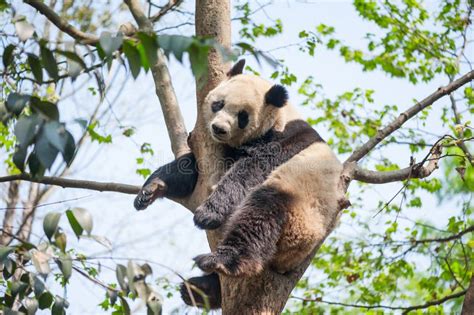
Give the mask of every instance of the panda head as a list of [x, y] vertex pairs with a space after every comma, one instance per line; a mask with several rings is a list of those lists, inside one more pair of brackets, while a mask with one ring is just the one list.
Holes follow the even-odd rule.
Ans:
[[220, 143], [235, 147], [254, 139], [262, 135], [280, 122], [282, 118], [282, 108], [287, 104], [288, 98], [287, 90], [282, 85], [273, 85], [267, 81], [257, 76], [241, 74], [246, 61], [240, 59], [227, 74], [228, 78], [208, 94], [204, 102], [204, 106], [203, 111], [209, 132], [213, 140]]

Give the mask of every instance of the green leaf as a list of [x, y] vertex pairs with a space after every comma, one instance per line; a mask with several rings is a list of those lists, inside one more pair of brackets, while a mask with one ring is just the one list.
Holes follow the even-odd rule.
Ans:
[[87, 210], [83, 208], [73, 208], [75, 209], [65, 211], [71, 226], [78, 239], [85, 229], [89, 236], [93, 227], [93, 222], [91, 214]]
[[22, 303], [28, 313], [28, 315], [34, 315], [38, 309], [39, 304], [37, 300], [33, 298], [27, 297], [23, 300], [23, 302]]
[[2, 58], [4, 67], [6, 70], [13, 62], [13, 57], [14, 57], [13, 53], [16, 46], [12, 44], [9, 44], [4, 50]]
[[38, 276], [31, 273], [30, 274], [30, 287], [32, 288], [35, 295], [39, 300], [40, 297], [45, 289], [45, 285]]
[[53, 295], [49, 292], [44, 292], [38, 299], [39, 304], [39, 308], [42, 310], [50, 308], [51, 305], [53, 301]]
[[30, 96], [13, 92], [9, 94], [7, 99], [6, 106], [7, 110], [12, 113], [16, 115], [19, 115], [22, 111], [30, 99]]
[[138, 50], [131, 41], [124, 41], [123, 46], [123, 51], [125, 55], [127, 58], [130, 70], [134, 79], [136, 79], [138, 76], [140, 72], [141, 68], [141, 63], [140, 54]]
[[65, 254], [67, 242], [67, 237], [65, 233], [59, 231], [55, 233], [55, 243], [58, 248]]
[[69, 303], [64, 299], [56, 295], [54, 299], [55, 300], [51, 310], [51, 314], [54, 315], [64, 315], [66, 314], [65, 309], [66, 308], [69, 306]]
[[171, 52], [176, 58], [176, 59], [182, 62], [182, 57], [185, 51], [186, 53], [193, 42], [193, 38], [185, 36], [177, 35], [160, 35], [158, 38], [158, 43], [168, 57]]
[[0, 245], [0, 262], [3, 263], [4, 263], [10, 253], [11, 253], [16, 249], [13, 247]]
[[24, 116], [20, 117], [15, 126], [14, 131], [18, 145], [24, 148], [28, 147], [32, 142], [38, 131], [41, 126], [42, 120], [38, 116], [34, 114], [30, 116]]
[[41, 62], [51, 78], [56, 82], [59, 78], [59, 72], [58, 68], [53, 52], [46, 47], [46, 46], [42, 45], [40, 48]]
[[123, 34], [120, 32], [113, 36], [110, 32], [102, 32], [100, 36], [99, 41], [100, 45], [104, 52], [107, 56], [111, 56], [113, 52], [114, 52], [120, 48], [123, 42]]
[[33, 176], [40, 177], [44, 174], [45, 170], [38, 158], [35, 151], [34, 151], [29, 155], [28, 160], [28, 166], [30, 170], [30, 172]]
[[61, 213], [57, 212], [49, 212], [45, 217], [43, 221], [43, 229], [46, 235], [51, 242], [52, 235], [53, 236], [57, 230], [59, 221], [61, 217]]
[[120, 264], [117, 264], [116, 269], [116, 274], [117, 280], [120, 286], [123, 291], [127, 292], [129, 291], [129, 287], [127, 282], [126, 279], [127, 273], [127, 269], [124, 265]]
[[79, 55], [72, 51], [62, 50], [56, 50], [56, 54], [57, 53], [65, 57], [69, 60], [71, 60], [75, 62], [80, 65], [84, 70], [85, 68], [86, 70], [87, 66], [84, 61]]
[[20, 294], [21, 295], [23, 294], [28, 286], [27, 284], [21, 281], [15, 281], [11, 283], [11, 293], [14, 297]]
[[62, 124], [57, 121], [51, 121], [46, 123], [43, 127], [44, 128], [44, 132], [49, 141], [54, 147], [60, 151], [64, 151], [65, 145], [66, 145], [65, 130], [64, 124]]
[[68, 68], [68, 72], [69, 76], [72, 78], [73, 82], [77, 76], [84, 70], [88, 68], [87, 67], [85, 63], [81, 57], [74, 52], [72, 51], [56, 50], [57, 53], [66, 57], [67, 61]]
[[59, 120], [59, 113], [58, 109], [56, 105], [52, 103], [47, 101], [43, 101], [37, 97], [31, 97], [31, 107], [32, 111], [40, 114], [47, 119], [55, 120]]
[[42, 128], [42, 132], [38, 136], [35, 145], [35, 153], [42, 166], [46, 169], [50, 168], [54, 162], [59, 152], [59, 150], [51, 144], [45, 133], [44, 128]]
[[38, 83], [42, 83], [43, 81], [43, 71], [39, 57], [31, 53], [28, 53], [28, 55], [27, 60], [31, 70], [35, 79]]
[[131, 311], [127, 301], [123, 297], [119, 295], [119, 299], [120, 297], [123, 313], [123, 315], [131, 315]]
[[153, 32], [153, 34], [149, 34], [141, 32], [137, 34], [144, 48], [145, 56], [146, 56], [148, 65], [151, 67], [156, 64], [157, 56], [158, 45], [156, 36]]
[[58, 266], [62, 273], [64, 278], [67, 280], [71, 277], [72, 271], [72, 261], [71, 257], [67, 254], [62, 254], [56, 261], [58, 265]]
[[24, 171], [24, 166], [26, 158], [27, 152], [27, 148], [25, 147], [16, 146], [15, 151], [13, 155], [12, 160], [15, 165], [20, 171]]

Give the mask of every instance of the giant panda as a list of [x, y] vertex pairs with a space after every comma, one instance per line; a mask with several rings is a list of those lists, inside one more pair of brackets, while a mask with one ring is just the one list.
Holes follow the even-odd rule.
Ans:
[[[232, 160], [231, 166], [218, 182], [208, 199], [194, 212], [195, 225], [203, 229], [222, 229], [223, 237], [215, 252], [195, 257], [196, 264], [208, 275], [189, 279], [189, 283], [208, 295], [211, 308], [219, 308], [220, 300], [219, 282], [216, 272], [228, 276], [254, 276], [267, 267], [281, 273], [290, 271], [301, 263], [315, 247], [321, 243], [333, 224], [334, 213], [339, 210], [337, 185], [342, 166], [328, 146], [311, 126], [301, 119], [294, 107], [288, 101], [288, 94], [285, 88], [255, 76], [241, 74], [244, 64], [241, 60], [229, 72], [229, 77], [206, 96], [204, 103], [204, 118], [212, 139], [224, 147], [222, 158]], [[158, 197], [184, 197], [193, 191], [200, 170], [192, 152], [158, 169], [146, 182], [135, 200], [135, 208], [144, 209]], [[183, 285], [181, 292], [186, 304], [204, 304], [199, 294], [190, 299], [188, 286]]]

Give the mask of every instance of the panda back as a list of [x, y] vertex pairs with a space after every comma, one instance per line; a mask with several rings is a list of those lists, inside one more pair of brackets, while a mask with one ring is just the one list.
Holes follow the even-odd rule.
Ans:
[[274, 170], [263, 185], [268, 186], [290, 195], [292, 200], [287, 210], [287, 220], [278, 244], [277, 254], [272, 263], [277, 269], [283, 271], [290, 270], [296, 266], [318, 245], [324, 240], [334, 223], [334, 219], [338, 210], [339, 193], [337, 188], [342, 166], [327, 144], [323, 142], [316, 142], [311, 145]]

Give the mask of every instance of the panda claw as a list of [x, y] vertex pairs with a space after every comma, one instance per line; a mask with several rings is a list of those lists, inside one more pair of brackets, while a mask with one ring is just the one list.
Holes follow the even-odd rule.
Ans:
[[165, 182], [158, 178], [154, 178], [142, 188], [135, 199], [134, 203], [134, 207], [138, 210], [143, 210], [147, 208], [153, 201], [157, 199], [165, 196], [167, 190], [167, 186]]
[[210, 253], [211, 254], [205, 254], [199, 255], [193, 258], [193, 259], [198, 267], [205, 272], [212, 272], [216, 271], [217, 263], [217, 258], [214, 254]]

